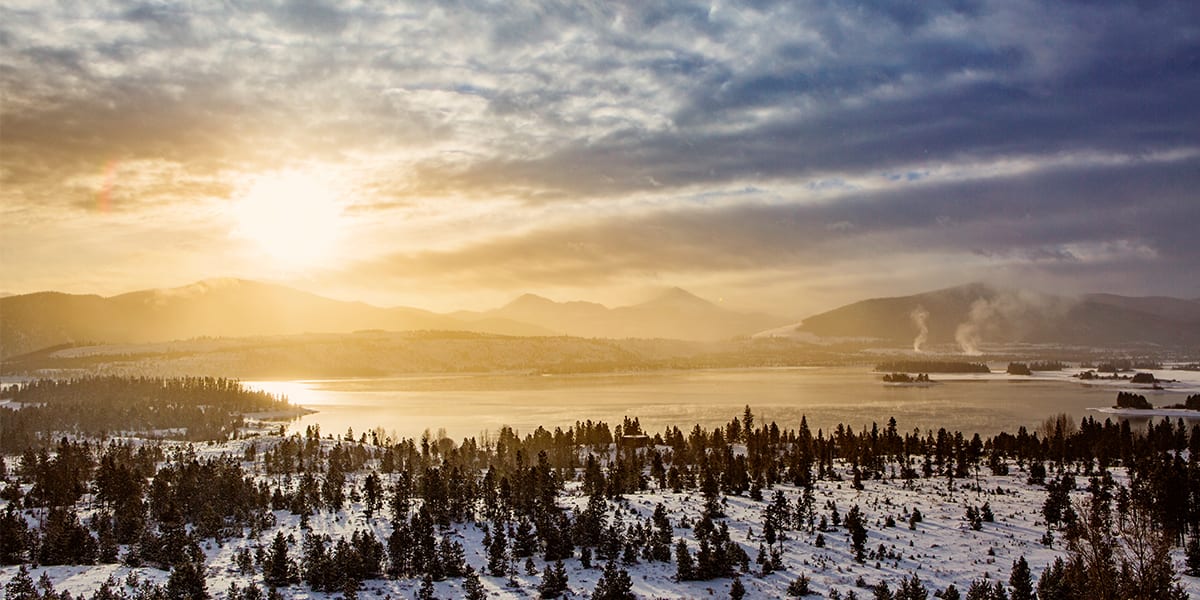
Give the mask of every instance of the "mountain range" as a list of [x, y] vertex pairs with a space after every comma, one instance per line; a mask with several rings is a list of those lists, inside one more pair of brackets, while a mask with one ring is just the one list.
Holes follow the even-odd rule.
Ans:
[[111, 297], [46, 292], [0, 297], [0, 359], [63, 344], [129, 344], [211, 337], [234, 337], [364, 331], [468, 331], [509, 336], [571, 336], [583, 338], [628, 338], [712, 341], [752, 335], [803, 340], [855, 340], [897, 347], [952, 344], [966, 352], [977, 352], [979, 345], [1016, 342], [1103, 347], [1120, 347], [1145, 344], [1194, 350], [1200, 347], [1200, 300], [1159, 297], [1133, 297], [1099, 293], [1079, 296], [1056, 296], [975, 283], [907, 296], [866, 299], [788, 325], [788, 318], [730, 310], [675, 287], [644, 303], [613, 308], [585, 301], [558, 302], [528, 293], [494, 310], [441, 313], [406, 307], [383, 308], [362, 303], [339, 301], [278, 285], [238, 279], [214, 279], [178, 288], [145, 290]]
[[556, 332], [580, 337], [625, 338], [663, 338], [701, 340], [717, 340], [752, 334], [787, 322], [786, 318], [760, 313], [748, 313], [729, 310], [677, 287], [643, 303], [610, 309], [601, 304], [580, 301], [558, 302], [532, 294], [525, 294], [500, 308], [482, 313], [460, 312], [452, 315], [470, 322], [480, 319], [501, 319], [534, 324]]
[[382, 308], [358, 302], [338, 301], [283, 286], [239, 279], [213, 279], [178, 288], [145, 290], [111, 297], [46, 292], [0, 297], [0, 357], [9, 357], [60, 344], [156, 342], [201, 337], [231, 337], [367, 330], [407, 331], [414, 330], [468, 331], [515, 336], [633, 337], [712, 340], [744, 335], [788, 322], [784, 318], [729, 310], [676, 288], [644, 303], [616, 308], [585, 302], [558, 302], [527, 294], [494, 311], [441, 314], [409, 307]]

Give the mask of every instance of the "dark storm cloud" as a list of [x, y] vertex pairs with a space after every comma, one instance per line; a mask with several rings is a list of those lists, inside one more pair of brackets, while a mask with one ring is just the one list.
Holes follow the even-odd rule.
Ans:
[[[682, 58], [683, 70], [699, 74], [679, 109], [670, 116], [675, 126], [663, 131], [623, 129], [531, 159], [517, 160], [501, 157], [453, 170], [429, 168], [429, 179], [455, 178], [459, 185], [549, 187], [571, 194], [612, 194], [647, 188], [648, 178], [670, 187], [752, 178], [806, 177], [828, 171], [886, 169], [905, 164], [1084, 151], [1135, 153], [1193, 145], [1200, 136], [1200, 113], [1191, 100], [1200, 96], [1200, 42], [1194, 34], [1200, 10], [1185, 4], [1167, 4], [1159, 11], [1130, 14], [1122, 4], [1108, 9], [1106, 18], [1087, 17], [1092, 8], [1077, 7], [1079, 19], [1100, 21], [1100, 31], [1080, 34], [1083, 56], [1033, 56], [1039, 50], [1022, 46], [1023, 37], [1034, 37], [1037, 31], [992, 44], [970, 36], [889, 37], [886, 26], [826, 35], [846, 49], [817, 51], [789, 43], [767, 49], [761, 61], [768, 67], [741, 72], [697, 57]], [[767, 109], [768, 117], [742, 127], [715, 127], [751, 110]], [[903, 28], [927, 22], [927, 16], [901, 16], [885, 10]], [[891, 41], [887, 44], [862, 42], [866, 53], [855, 42], [874, 34]], [[1067, 49], [1074, 44], [1069, 37], [1058, 44]], [[1038, 61], [1063, 61], [1039, 66]]]

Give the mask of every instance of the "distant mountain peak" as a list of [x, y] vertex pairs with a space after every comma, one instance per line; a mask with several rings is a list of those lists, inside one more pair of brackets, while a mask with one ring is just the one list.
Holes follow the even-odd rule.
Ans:
[[175, 288], [171, 288], [179, 290], [200, 289], [208, 290], [247, 286], [250, 285], [266, 285], [259, 282], [233, 277], [219, 277], [200, 280], [193, 283]]
[[557, 304], [554, 300], [532, 293], [525, 293], [501, 307], [501, 310], [517, 308], [526, 308], [539, 307]]
[[671, 287], [645, 304], [661, 304], [684, 305], [709, 306], [715, 306], [713, 303], [690, 292], [680, 287]]
[[166, 296], [190, 296], [206, 294], [214, 291], [243, 288], [253, 286], [261, 286], [266, 287], [268, 284], [242, 279], [230, 277], [214, 278], [205, 279], [181, 286], [169, 288], [158, 288], [142, 291], [146, 292], [152, 292], [157, 295]]
[[964, 284], [953, 286], [915, 295], [916, 296], [955, 296], [986, 297], [991, 296], [1003, 290], [999, 287], [992, 284], [980, 281], [972, 281]]

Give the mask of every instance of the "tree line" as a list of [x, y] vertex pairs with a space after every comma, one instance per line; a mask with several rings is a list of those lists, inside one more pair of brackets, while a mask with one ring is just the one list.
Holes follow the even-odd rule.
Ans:
[[187, 378], [168, 378], [97, 376], [70, 380], [40, 380], [7, 388], [0, 394], [0, 398], [16, 403], [17, 408], [0, 407], [0, 452], [11, 453], [20, 452], [29, 447], [53, 445], [59, 436], [67, 434], [97, 438], [129, 431], [142, 435], [157, 433], [163, 437], [191, 440], [225, 440], [243, 427], [242, 413], [295, 409], [286, 399], [263, 392], [245, 389], [237, 380], [205, 377]]

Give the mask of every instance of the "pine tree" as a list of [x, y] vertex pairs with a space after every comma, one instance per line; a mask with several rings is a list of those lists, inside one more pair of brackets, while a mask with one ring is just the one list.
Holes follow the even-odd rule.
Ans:
[[854, 505], [847, 515], [845, 520], [847, 529], [850, 534], [852, 546], [854, 550], [857, 561], [861, 563], [864, 559], [865, 543], [867, 539], [867, 532], [863, 522], [863, 518], [858, 505]]
[[116, 538], [113, 532], [112, 519], [108, 514], [103, 512], [97, 515], [98, 543], [98, 548], [97, 557], [100, 562], [106, 564], [112, 564], [117, 562], [119, 549]]
[[[118, 583], [110, 575], [92, 595], [90, 600], [127, 600], [127, 596], [121, 591]], [[236, 584], [231, 583], [230, 591], [227, 595], [228, 600], [245, 600], [245, 595], [239, 593], [235, 595], [234, 591]]]
[[477, 572], [472, 567], [468, 566], [462, 584], [465, 600], [485, 600], [487, 596], [486, 590], [484, 589]]
[[427, 573], [423, 578], [417, 596], [418, 600], [436, 600], [433, 578]]
[[94, 562], [97, 550], [96, 541], [86, 529], [79, 522], [74, 510], [58, 506], [51, 508], [42, 531], [42, 539], [38, 549], [38, 562], [43, 565], [80, 564], [90, 564]]
[[48, 573], [44, 571], [41, 575], [37, 583], [37, 587], [41, 590], [41, 597], [45, 599], [55, 598], [57, 594]]
[[730, 587], [729, 596], [731, 600], [742, 600], [746, 593], [746, 588], [739, 577], [735, 577]]
[[1009, 580], [1009, 584], [1012, 589], [1011, 600], [1034, 600], [1034, 586], [1031, 573], [1027, 562], [1022, 555], [1015, 563], [1014, 561]]
[[964, 518], [969, 524], [972, 530], [979, 531], [982, 527], [982, 521], [978, 509], [974, 506], [968, 506]]
[[495, 576], [504, 576], [508, 574], [508, 559], [507, 540], [503, 525], [497, 525], [492, 536], [491, 544], [487, 547], [488, 567], [488, 571]]
[[591, 596], [592, 600], [635, 600], [636, 596], [632, 592], [632, 581], [627, 571], [620, 567], [614, 562], [610, 561], [606, 566], [602, 575], [598, 581], [596, 587]]
[[1041, 600], [1068, 600], [1072, 597], [1066, 576], [1066, 565], [1061, 556], [1041, 573], [1037, 586], [1037, 597]]
[[[412, 562], [412, 555], [413, 545], [411, 531], [409, 526], [404, 520], [393, 522], [393, 530], [387, 541], [388, 555], [388, 563], [387, 572], [391, 577], [407, 577], [415, 571]], [[484, 545], [485, 549], [490, 541], [490, 534], [485, 534]]]
[[760, 565], [761, 569], [763, 575], [769, 575], [774, 572], [773, 563], [767, 553], [764, 544], [760, 543], [755, 563]]
[[967, 591], [966, 600], [991, 600], [992, 594], [992, 590], [990, 585], [987, 580], [981, 579], [972, 582]]
[[[559, 510], [544, 528], [539, 526], [539, 534], [544, 541], [544, 557], [547, 562], [572, 558], [574, 551], [574, 545], [570, 534], [572, 527], [570, 520], [564, 511]], [[667, 561], [669, 560], [669, 549]]]
[[1009, 600], [1007, 591], [1002, 582], [996, 581], [992, 589], [991, 600]]
[[558, 591], [554, 573], [550, 565], [546, 565], [543, 571], [540, 583], [538, 587], [539, 597], [543, 599], [557, 598], [562, 593]]
[[336, 568], [327, 548], [327, 536], [316, 534], [310, 534], [303, 540], [303, 556], [300, 570], [302, 580], [315, 590], [322, 591], [333, 591], [334, 587], [333, 580], [336, 574]]
[[917, 574], [913, 573], [911, 577], [906, 577], [902, 578], [900, 588], [896, 595], [897, 600], [927, 600], [928, 596], [928, 592]]
[[166, 587], [166, 597], [170, 600], [201, 600], [209, 598], [206, 587], [203, 563], [186, 560], [174, 566], [171, 572]]
[[518, 558], [522, 558], [531, 557], [538, 549], [538, 540], [532, 524], [528, 519], [522, 518], [519, 522], [516, 531], [513, 547], [513, 555]]
[[292, 568], [291, 562], [288, 557], [288, 548], [286, 539], [281, 531], [276, 534], [263, 565], [264, 582], [272, 587], [287, 586], [293, 581]]
[[882, 581], [874, 586], [873, 600], [894, 600], [894, 597], [889, 587], [885, 581]]
[[676, 560], [676, 581], [685, 581], [692, 580], [695, 576], [695, 570], [692, 557], [683, 538], [680, 538], [676, 544], [675, 550]]
[[379, 476], [373, 471], [367, 477], [364, 482], [364, 497], [365, 513], [368, 520], [372, 518], [375, 512], [381, 507], [383, 495], [382, 487]]
[[566, 571], [562, 561], [557, 561], [554, 566], [546, 565], [542, 575], [542, 580], [538, 588], [540, 597], [544, 599], [549, 598], [556, 598], [562, 595], [568, 588], [568, 581]]
[[810, 587], [810, 580], [808, 576], [802, 573], [798, 578], [789, 583], [786, 591], [789, 597], [798, 598], [810, 595], [813, 593]]
[[454, 541], [450, 541], [448, 537], [443, 537], [439, 545], [438, 556], [439, 554], [439, 562], [446, 577], [456, 578], [464, 576], [467, 570], [467, 564], [465, 554], [465, 550], [461, 543]]
[[6, 565], [24, 563], [29, 534], [24, 517], [15, 511], [15, 502], [9, 502], [3, 513], [0, 513], [0, 564]]
[[569, 577], [562, 561], [556, 561], [554, 567], [554, 575], [558, 583], [561, 592], [567, 592], [569, 589]]
[[946, 589], [942, 591], [941, 596], [940, 595], [941, 600], [960, 600], [960, 593], [955, 585], [952, 582]]
[[5, 585], [6, 598], [10, 600], [35, 600], [39, 597], [33, 581], [28, 572], [26, 566], [22, 564], [13, 579]]

